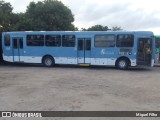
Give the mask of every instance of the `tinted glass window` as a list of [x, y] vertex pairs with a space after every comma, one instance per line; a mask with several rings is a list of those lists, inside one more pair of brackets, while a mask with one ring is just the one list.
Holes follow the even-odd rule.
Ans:
[[6, 46], [10, 46], [10, 35], [4, 35], [4, 45]]
[[155, 42], [156, 40], [156, 48], [160, 48], [160, 38], [156, 38]]
[[133, 47], [134, 41], [134, 36], [132, 35], [126, 34], [122, 34], [124, 35], [117, 35], [117, 39], [116, 44], [117, 47]]
[[95, 47], [114, 47], [115, 45], [115, 36], [113, 35], [96, 35], [95, 38]]
[[83, 50], [84, 45], [83, 42], [85, 40], [81, 39], [83, 40], [78, 40], [78, 50]]
[[18, 45], [16, 37], [14, 40], [13, 38], [13, 48], [18, 48]]
[[91, 50], [91, 40], [86, 40], [86, 50]]
[[45, 38], [45, 45], [48, 46], [58, 46], [56, 47], [61, 46], [61, 35], [46, 35]]
[[62, 38], [62, 46], [65, 47], [74, 47], [75, 45], [75, 35], [63, 35]]
[[19, 39], [19, 47], [22, 48], [23, 48], [23, 39]]
[[44, 46], [44, 35], [27, 35], [27, 45], [30, 46]]

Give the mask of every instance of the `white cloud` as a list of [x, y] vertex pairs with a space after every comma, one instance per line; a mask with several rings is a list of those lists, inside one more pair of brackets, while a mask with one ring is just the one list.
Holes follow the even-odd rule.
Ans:
[[[75, 23], [74, 21], [75, 26], [79, 27], [80, 28], [87, 28], [93, 25], [100, 24], [111, 27], [116, 25], [121, 27], [126, 30], [151, 30], [155, 32], [160, 34], [160, 9], [159, 4], [160, 6], [160, 1], [158, 0], [61, 0], [63, 3], [71, 9], [75, 17]], [[24, 12], [26, 9], [26, 7], [32, 0], [5, 0], [12, 3], [15, 12]], [[36, 2], [39, 0], [34, 0]]]
[[[96, 24], [100, 24], [105, 25], [110, 27], [115, 26], [121, 26], [123, 29], [128, 30], [142, 30], [140, 29], [146, 30], [150, 29], [152, 30], [156, 29], [156, 31], [160, 30], [160, 13], [159, 0], [110, 0], [85, 0], [87, 1], [81, 0], [60, 0], [69, 6], [72, 10], [75, 15], [75, 25], [76, 25], [80, 28], [84, 27], [86, 28]], [[77, 5], [76, 2], [79, 1]]]
[[35, 1], [36, 2], [41, 0], [5, 0], [6, 2], [10, 2], [13, 8], [13, 11], [17, 13], [18, 12], [25, 12], [27, 7], [31, 1]]

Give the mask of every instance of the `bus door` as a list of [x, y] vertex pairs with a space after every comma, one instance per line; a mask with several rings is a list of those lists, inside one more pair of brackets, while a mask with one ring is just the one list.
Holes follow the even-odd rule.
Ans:
[[158, 37], [156, 37], [155, 40], [155, 46], [156, 50], [155, 57], [155, 63], [158, 64], [160, 63], [160, 38]]
[[0, 32], [0, 64], [3, 60], [2, 53], [2, 39], [1, 41], [2, 36]]
[[78, 49], [77, 47], [78, 51], [78, 55], [77, 57], [78, 61], [78, 64], [90, 64], [91, 49], [91, 38], [78, 38]]
[[16, 62], [22, 62], [23, 50], [23, 38], [21, 37], [17, 37], [19, 38], [12, 38], [13, 48], [13, 61]]
[[137, 58], [137, 64], [140, 65], [151, 65], [152, 57], [152, 39], [150, 38], [139, 38], [138, 43], [138, 51], [137, 56], [138, 60]]

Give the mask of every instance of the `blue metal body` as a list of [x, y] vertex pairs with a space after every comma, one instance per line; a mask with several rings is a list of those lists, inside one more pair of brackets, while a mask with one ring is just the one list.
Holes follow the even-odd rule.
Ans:
[[[3, 32], [2, 35], [2, 41], [3, 57], [5, 61], [14, 62], [35, 63], [41, 63], [44, 56], [48, 55], [52, 56], [57, 64], [81, 64], [81, 63], [93, 65], [115, 65], [117, 59], [124, 57], [128, 58], [131, 62], [131, 66], [137, 66], [137, 58], [138, 44], [138, 40], [141, 38], [148, 38], [152, 39], [152, 51], [154, 48], [154, 41], [153, 36], [154, 36], [152, 32], [141, 31], [133, 32], [128, 31], [110, 32], [101, 31], [95, 32], [89, 31], [91, 32], [78, 32], [80, 31], [75, 32], [53, 31], [42, 31], [44, 32], [36, 31], [32, 31], [28, 32]], [[27, 46], [26, 41], [26, 36], [29, 35], [52, 35], [50, 34], [61, 35], [75, 35], [75, 46], [73, 47], [61, 47], [63, 46], [58, 47], [38, 46]], [[117, 35], [126, 34], [130, 34], [134, 35], [134, 43], [133, 47], [95, 47], [94, 43], [95, 35], [105, 35], [103, 34], [108, 34], [115, 35], [115, 38]], [[78, 41], [81, 41], [79, 40], [83, 41], [83, 47], [85, 47], [85, 44], [86, 40], [90, 41], [90, 50], [84, 50], [86, 49], [80, 50], [78, 48]], [[6, 35], [10, 35], [10, 44], [9, 46], [5, 46], [4, 41], [4, 36]], [[13, 43], [13, 39], [17, 39], [17, 48], [14, 48]], [[154, 53], [152, 52], [151, 60], [152, 63], [154, 59]], [[20, 40], [22, 40], [23, 48], [20, 48]]]

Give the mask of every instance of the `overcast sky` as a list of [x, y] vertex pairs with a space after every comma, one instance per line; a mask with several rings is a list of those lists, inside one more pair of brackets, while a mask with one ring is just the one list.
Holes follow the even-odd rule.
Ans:
[[[110, 28], [114, 26], [120, 26], [122, 29], [127, 30], [150, 30], [154, 32], [156, 34], [160, 34], [160, 0], [59, 0], [61, 1], [72, 10], [72, 12], [74, 15], [75, 20], [74, 24], [80, 29], [83, 28], [87, 28], [94, 25], [99, 24], [104, 25], [102, 26], [107, 26]], [[43, 0], [5, 0], [6, 2], [10, 2], [14, 8], [14, 12], [25, 12], [26, 8], [29, 4], [32, 1], [41, 1]]]

